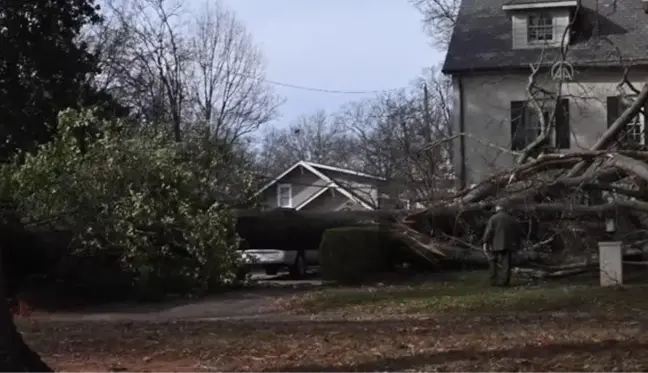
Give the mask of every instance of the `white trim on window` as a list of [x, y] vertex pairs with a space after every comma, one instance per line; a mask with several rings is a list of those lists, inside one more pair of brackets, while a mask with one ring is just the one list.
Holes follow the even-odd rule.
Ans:
[[[277, 184], [277, 207], [288, 208], [292, 208], [293, 206], [292, 184]], [[285, 194], [282, 197], [282, 193], [288, 193], [287, 199], [287, 203], [282, 203], [286, 198]]]
[[551, 42], [555, 40], [554, 30], [555, 26], [554, 24], [555, 20], [552, 14], [547, 12], [539, 12], [534, 14], [530, 14], [527, 18], [527, 42], [530, 44], [534, 44]]
[[[644, 113], [640, 112], [626, 124], [625, 129], [625, 135], [628, 143], [632, 143], [642, 145], [646, 145], [645, 124], [646, 126]], [[623, 98], [619, 96], [619, 114], [620, 114], [627, 109], [637, 97], [637, 95], [627, 95], [628, 102], [624, 102]]]
[[626, 125], [626, 133], [629, 138], [630, 142], [635, 143], [641, 145], [645, 145], [646, 140], [645, 131], [645, 121], [641, 113], [634, 118]]

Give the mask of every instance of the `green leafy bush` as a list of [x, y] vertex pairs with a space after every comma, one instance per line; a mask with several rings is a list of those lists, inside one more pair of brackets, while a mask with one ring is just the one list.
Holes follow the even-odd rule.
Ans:
[[[63, 258], [77, 263], [82, 258], [90, 258], [98, 267], [114, 267], [130, 276], [132, 287], [139, 290], [167, 292], [206, 291], [234, 281], [239, 240], [234, 230], [236, 220], [230, 208], [233, 203], [250, 199], [253, 182], [252, 177], [242, 172], [232, 172], [237, 168], [232, 154], [209, 138], [206, 131], [196, 130], [187, 133], [182, 142], [174, 142], [169, 135], [130, 130], [123, 122], [101, 120], [91, 110], [62, 112], [59, 117], [58, 133], [52, 142], [43, 145], [36, 154], [24, 154], [14, 162], [0, 169], [3, 193], [29, 221], [50, 224], [72, 232], [71, 252]], [[84, 281], [95, 281], [90, 274]]]
[[337, 228], [325, 230], [319, 249], [320, 267], [320, 274], [324, 280], [331, 280], [343, 284], [354, 284], [362, 282], [374, 274], [392, 269], [395, 264], [394, 260], [405, 250], [403, 243], [392, 235], [389, 231], [378, 226], [354, 226]]

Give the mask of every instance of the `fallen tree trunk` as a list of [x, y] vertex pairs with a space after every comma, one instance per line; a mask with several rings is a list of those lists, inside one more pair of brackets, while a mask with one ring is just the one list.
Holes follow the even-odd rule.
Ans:
[[[591, 148], [592, 151], [596, 151], [608, 148], [615, 140], [624, 127], [635, 117], [640, 114], [641, 110], [645, 107], [648, 100], [648, 84], [644, 84], [642, 89], [632, 104], [625, 110], [621, 114], [609, 127], [606, 131]], [[591, 161], [583, 160], [577, 164], [574, 168], [570, 170], [567, 176], [571, 177], [576, 176], [586, 170], [591, 165]]]
[[584, 266], [583, 267], [549, 272], [550, 271], [537, 270], [539, 269], [523, 268], [517, 267], [513, 268], [513, 272], [519, 274], [537, 279], [549, 279], [562, 278], [596, 271], [598, 267]]
[[[524, 222], [524, 236], [532, 242], [530, 251], [556, 249], [563, 241], [553, 239], [557, 233], [573, 231], [577, 225], [588, 233], [577, 233], [587, 238], [588, 246], [576, 244], [586, 250], [595, 250], [594, 243], [605, 236], [604, 219], [628, 216], [637, 229], [648, 228], [648, 195], [640, 191], [641, 185], [648, 185], [648, 150], [594, 150], [564, 154], [544, 154], [531, 161], [506, 171], [499, 172], [478, 185], [464, 189], [451, 198], [438, 201], [426, 208], [418, 211], [396, 210], [363, 210], [328, 212], [309, 212], [289, 210], [282, 212], [288, 220], [300, 222], [312, 219], [328, 219], [338, 224], [380, 224], [407, 243], [415, 253], [425, 260], [434, 263], [468, 253], [465, 248], [481, 248], [480, 239], [487, 219], [495, 205], [505, 205], [508, 210]], [[592, 166], [585, 173], [571, 173], [575, 166], [584, 162]], [[592, 196], [597, 192], [610, 192], [607, 201], [595, 201]], [[238, 216], [253, 216], [259, 212], [242, 211]], [[478, 254], [471, 252], [470, 257]], [[294, 234], [286, 232], [289, 237]]]

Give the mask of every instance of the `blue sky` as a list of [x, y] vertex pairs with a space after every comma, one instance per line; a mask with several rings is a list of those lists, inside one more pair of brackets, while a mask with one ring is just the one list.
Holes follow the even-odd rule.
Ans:
[[[225, 5], [232, 9], [244, 23], [265, 55], [268, 64], [267, 79], [285, 83], [330, 90], [365, 91], [386, 90], [405, 86], [425, 68], [438, 64], [443, 56], [430, 46], [423, 30], [418, 12], [405, 0], [224, 0]], [[319, 109], [334, 111], [345, 103], [372, 95], [313, 92], [277, 86], [276, 91], [287, 100], [281, 108], [282, 116], [276, 124], [286, 124], [301, 114], [307, 114]]]

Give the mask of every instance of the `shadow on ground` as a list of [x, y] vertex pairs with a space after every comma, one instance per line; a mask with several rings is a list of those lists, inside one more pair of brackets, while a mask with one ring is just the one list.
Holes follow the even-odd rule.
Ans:
[[[75, 318], [88, 321], [97, 320], [101, 321], [106, 320], [161, 321], [173, 319], [214, 318], [241, 317], [263, 317], [276, 299], [283, 296], [293, 296], [305, 294], [311, 291], [329, 288], [338, 288], [342, 291], [356, 291], [360, 287], [341, 287], [323, 283], [320, 279], [317, 272], [311, 271], [305, 278], [295, 279], [285, 272], [274, 276], [256, 273], [252, 277], [252, 282], [250, 286], [197, 298], [177, 297], [162, 301], [150, 302], [138, 302], [134, 301], [82, 306], [67, 310], [44, 310], [34, 312], [34, 316], [46, 319], [64, 321]], [[449, 278], [445, 274], [419, 274], [406, 276], [398, 275], [388, 276], [380, 283], [389, 286], [416, 286], [426, 282], [436, 282]]]
[[[357, 371], [365, 372], [378, 371], [396, 371], [419, 370], [426, 367], [444, 365], [451, 365], [457, 361], [469, 361], [480, 362], [492, 360], [513, 359], [516, 366], [508, 365], [505, 369], [531, 370], [542, 369], [542, 362], [549, 363], [556, 358], [568, 355], [583, 356], [580, 360], [580, 366], [571, 367], [575, 370], [579, 370], [583, 368], [586, 356], [596, 354], [602, 351], [609, 353], [610, 349], [619, 352], [619, 359], [612, 359], [607, 369], [611, 370], [615, 368], [623, 370], [622, 354], [631, 351], [644, 354], [648, 347], [648, 343], [643, 343], [628, 341], [605, 340], [605, 341], [585, 343], [559, 343], [539, 346], [529, 345], [506, 349], [489, 350], [471, 349], [453, 350], [441, 352], [372, 360], [356, 364], [331, 366], [317, 365], [289, 365], [279, 367], [270, 371], [299, 372], [326, 372]], [[570, 371], [570, 366], [564, 368]]]

